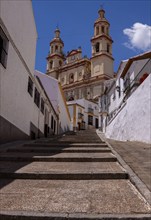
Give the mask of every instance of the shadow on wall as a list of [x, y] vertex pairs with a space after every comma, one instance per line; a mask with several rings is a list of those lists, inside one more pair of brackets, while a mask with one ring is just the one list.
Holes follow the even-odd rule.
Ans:
[[11, 141], [22, 140], [30, 139], [30, 136], [29, 136], [22, 131], [14, 125], [7, 120], [1, 116], [0, 117], [0, 144], [3, 144]]

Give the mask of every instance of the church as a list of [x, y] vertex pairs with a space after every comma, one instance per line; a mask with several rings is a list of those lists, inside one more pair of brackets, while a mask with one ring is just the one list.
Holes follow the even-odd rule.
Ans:
[[58, 28], [55, 30], [55, 34], [54, 38], [50, 41], [50, 51], [47, 58], [47, 70], [46, 74], [55, 78], [59, 80], [65, 95], [67, 101], [71, 101], [84, 98], [93, 101], [97, 101], [102, 92], [103, 86], [103, 82], [110, 79], [114, 77], [113, 65], [114, 59], [112, 55], [112, 45], [113, 41], [109, 33], [110, 28], [110, 24], [105, 17], [105, 12], [103, 8], [98, 11], [99, 17], [94, 23], [94, 34], [91, 40], [91, 46], [92, 50], [90, 59], [86, 57], [82, 57], [82, 51], [80, 47], [72, 50], [65, 55], [63, 51], [64, 47], [64, 43], [60, 36], [60, 31]]

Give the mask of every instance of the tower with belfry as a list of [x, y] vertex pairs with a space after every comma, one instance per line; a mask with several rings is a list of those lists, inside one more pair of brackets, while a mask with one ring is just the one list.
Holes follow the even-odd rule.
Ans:
[[82, 50], [80, 46], [78, 49], [73, 49], [65, 55], [63, 52], [64, 44], [60, 36], [60, 32], [59, 28], [56, 29], [54, 38], [50, 41], [50, 51], [47, 58], [47, 74], [59, 80], [63, 89], [67, 101], [75, 100], [78, 99], [85, 98], [89, 100], [96, 101], [99, 96], [101, 95], [102, 91], [102, 83], [106, 80], [113, 78], [114, 73], [113, 69], [113, 65], [114, 59], [112, 55], [112, 45], [113, 41], [110, 35], [110, 25], [109, 21], [105, 17], [105, 11], [102, 7], [98, 12], [99, 16], [94, 23], [94, 34], [91, 40], [92, 53], [90, 59], [86, 57], [82, 57]]

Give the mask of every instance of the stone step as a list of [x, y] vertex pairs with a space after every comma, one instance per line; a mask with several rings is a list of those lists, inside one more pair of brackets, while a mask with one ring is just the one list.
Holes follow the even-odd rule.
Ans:
[[64, 172], [71, 173], [85, 173], [90, 172], [88, 173], [111, 172], [125, 172], [125, 170], [120, 166], [118, 162], [108, 162], [104, 163], [96, 162], [87, 162], [83, 163], [71, 162], [70, 163], [66, 162], [62, 163], [63, 162], [53, 162], [49, 163], [45, 162], [34, 162], [30, 163], [26, 162], [10, 161], [4, 162], [6, 161], [1, 161], [0, 164], [0, 172], [15, 172], [19, 173], [24, 172], [41, 173], [45, 172], [58, 173], [66, 173]]
[[[94, 215], [101, 215], [103, 214], [111, 220], [116, 219], [117, 218], [113, 218], [115, 214], [122, 220], [121, 216], [125, 215], [136, 217], [131, 219], [137, 219], [137, 214], [140, 215], [144, 218], [138, 218], [139, 219], [144, 219], [150, 215], [151, 209], [142, 196], [130, 182], [129, 180], [39, 180], [1, 179], [0, 186], [0, 200], [1, 208], [0, 206], [1, 219], [5, 220], [4, 212], [10, 217], [12, 212], [16, 213], [14, 218], [8, 218], [11, 219], [18, 219], [22, 220], [22, 217], [18, 218], [17, 212], [20, 211], [20, 215], [27, 217], [24, 219], [38, 219], [37, 216], [39, 215], [45, 219], [53, 219], [52, 217], [55, 212], [56, 215], [54, 219], [64, 219], [62, 218], [63, 216], [67, 219], [90, 219], [88, 216], [93, 216], [93, 219], [99, 219]], [[49, 218], [44, 218], [47, 216], [47, 212]], [[82, 218], [82, 215], [87, 215], [84, 217]]]
[[97, 147], [102, 148], [100, 147], [104, 148], [109, 146], [108, 145], [104, 143], [70, 143], [72, 144], [68, 143], [60, 143], [56, 142], [54, 143], [31, 143], [25, 144], [22, 146], [27, 147], [56, 147], [54, 148], [59, 147], [65, 148], [70, 147], [79, 147], [77, 148], [81, 147], [92, 148], [92, 147], [96, 148]]
[[[68, 139], [70, 138], [66, 139], [61, 139], [56, 141], [56, 142], [68, 144], [77, 143], [105, 143], [103, 142], [99, 139], [98, 140], [94, 139], [90, 139], [88, 138], [84, 139], [81, 137], [82, 138], [77, 137], [76, 139], [71, 139], [73, 138]], [[47, 141], [47, 143], [54, 143], [54, 141]], [[39, 141], [35, 141], [35, 143], [39, 143]]]
[[23, 148], [25, 147], [13, 148], [7, 149], [7, 152], [37, 152], [42, 153], [40, 152], [46, 153], [44, 152], [51, 153], [55, 153], [59, 152], [72, 153], [70, 152], [75, 153], [102, 153], [111, 152], [111, 149], [106, 147], [107, 148], [84, 148], [72, 147], [68, 148], [54, 147], [49, 147], [51, 148], [45, 147], [36, 147], [36, 146], [33, 148], [29, 147]]
[[6, 173], [0, 172], [0, 178], [9, 179], [31, 179], [40, 180], [38, 179], [45, 180], [97, 180], [120, 179], [128, 179], [128, 174], [123, 172], [113, 173], [115, 172], [97, 173], [49, 173], [51, 172], [47, 173], [8, 173], [10, 172]]
[[126, 179], [129, 177], [128, 176], [124, 169], [121, 168], [118, 163], [114, 162], [108, 163], [83, 163], [81, 164], [72, 162], [68, 163], [50, 162], [52, 163], [42, 162], [25, 163], [23, 162], [0, 162], [0, 177], [3, 178], [11, 178], [30, 179], [82, 179], [80, 180], [89, 179]]
[[21, 154], [17, 152], [11, 152], [9, 153], [1, 154], [0, 157], [0, 161], [37, 161], [58, 162], [116, 162], [117, 160], [117, 158], [111, 153], [60, 153], [56, 154], [52, 153], [48, 155], [48, 153], [35, 153], [37, 152], [29, 153], [25, 153]]

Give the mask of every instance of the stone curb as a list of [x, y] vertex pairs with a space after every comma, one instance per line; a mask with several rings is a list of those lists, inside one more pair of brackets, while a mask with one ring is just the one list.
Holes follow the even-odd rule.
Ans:
[[[126, 164], [126, 163], [119, 154], [115, 151], [111, 145], [107, 140], [104, 135], [101, 134], [103, 133], [99, 133], [98, 129], [96, 132], [101, 139], [105, 141], [110, 148], [113, 153], [117, 158], [117, 160], [122, 167], [128, 172], [129, 178], [131, 182], [137, 189], [149, 204], [150, 206], [151, 204], [151, 193], [149, 189], [147, 187], [141, 180], [134, 172], [130, 167], [130, 166]], [[151, 216], [150, 214], [150, 218], [151, 220]]]
[[65, 213], [40, 213], [35, 212], [17, 211], [9, 211], [11, 212], [4, 211], [0, 211], [0, 218], [3, 220], [150, 220], [150, 214], [109, 214], [94, 214], [76, 213], [71, 214]]

